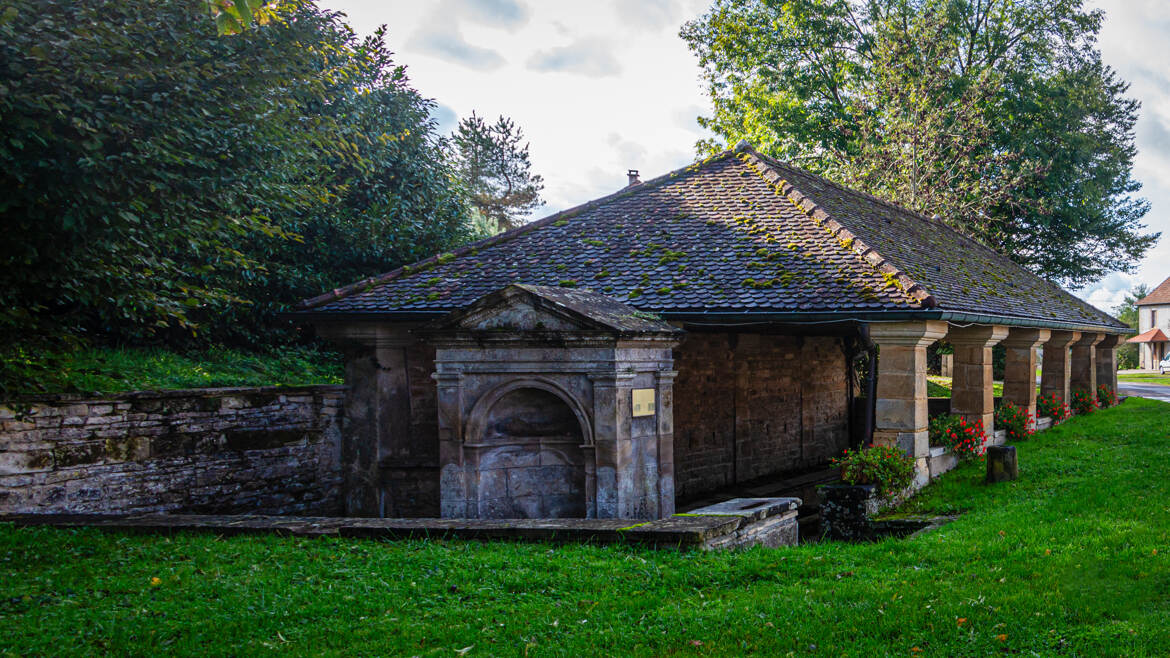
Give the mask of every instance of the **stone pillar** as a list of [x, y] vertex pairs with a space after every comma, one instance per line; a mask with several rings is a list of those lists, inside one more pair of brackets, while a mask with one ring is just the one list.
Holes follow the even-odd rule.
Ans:
[[591, 374], [593, 388], [596, 484], [596, 518], [637, 518], [639, 486], [637, 455], [631, 436], [631, 400], [635, 373], [613, 372]]
[[463, 448], [463, 421], [464, 417], [463, 388], [464, 375], [459, 369], [449, 367], [445, 364], [438, 364], [434, 377], [437, 387], [437, 397], [436, 401], [438, 422], [440, 510], [441, 518], [479, 518], [478, 497], [475, 488], [475, 473], [469, 473], [464, 461]]
[[1050, 338], [1051, 331], [1044, 329], [1012, 327], [1003, 342], [1005, 349], [1005, 367], [1003, 395], [1004, 402], [1011, 402], [1031, 415], [1034, 423], [1036, 411], [1036, 372], [1038, 364], [1036, 348]]
[[1107, 386], [1116, 394], [1118, 386], [1117, 373], [1117, 349], [1123, 336], [1115, 334], [1105, 335], [1103, 340], [1095, 346], [1096, 360], [1096, 381], [1098, 386], [1103, 385]]
[[873, 444], [900, 448], [916, 459], [916, 486], [923, 486], [929, 479], [929, 467], [927, 461], [929, 451], [928, 432], [929, 417], [928, 412], [926, 378], [926, 347], [946, 334], [948, 325], [940, 320], [898, 323], [876, 323], [868, 325], [870, 337], [879, 348]]
[[1052, 331], [1048, 340], [1043, 346], [1043, 355], [1041, 385], [1041, 394], [1046, 396], [1055, 395], [1067, 404], [1070, 397], [1070, 344], [1079, 340], [1081, 336], [1080, 332], [1068, 331]]
[[675, 509], [673, 427], [673, 384], [678, 372], [673, 370], [657, 372], [655, 377], [657, 401], [657, 470], [653, 475], [657, 482], [656, 490], [658, 501], [658, 518], [667, 518], [674, 515]]
[[980, 421], [989, 439], [994, 435], [994, 407], [992, 357], [992, 348], [1008, 335], [1008, 327], [995, 325], [977, 325], [968, 327], [950, 329], [947, 338], [954, 348], [954, 373], [952, 383], [951, 413], [964, 416], [970, 422]]
[[1105, 339], [1106, 334], [1098, 333], [1084, 333], [1080, 339], [1071, 345], [1070, 356], [1070, 393], [1077, 390], [1085, 390], [1091, 395], [1096, 396], [1096, 378], [1097, 374], [1096, 357], [1096, 345]]
[[340, 449], [344, 514], [348, 516], [385, 516], [387, 512], [379, 461], [390, 453], [407, 450], [411, 435], [410, 390], [408, 379], [406, 349], [417, 341], [408, 326], [372, 323], [340, 325], [318, 325], [318, 332], [341, 346], [346, 355], [346, 382], [349, 388], [346, 397]]

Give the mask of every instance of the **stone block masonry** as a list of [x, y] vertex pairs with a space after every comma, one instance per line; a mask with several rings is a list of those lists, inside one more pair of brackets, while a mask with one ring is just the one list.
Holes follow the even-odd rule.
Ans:
[[675, 351], [675, 369], [679, 372], [674, 388], [674, 450], [676, 494], [680, 500], [694, 500], [704, 493], [765, 476], [823, 466], [849, 446], [847, 361], [841, 339], [831, 337], [693, 332]]
[[0, 403], [0, 513], [181, 513], [340, 514], [339, 421], [346, 391], [343, 386], [293, 387], [237, 388], [131, 392], [107, 396], [47, 395]]

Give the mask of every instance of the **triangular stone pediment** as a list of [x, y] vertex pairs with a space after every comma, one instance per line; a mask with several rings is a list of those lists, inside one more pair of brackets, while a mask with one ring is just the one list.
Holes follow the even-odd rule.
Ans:
[[466, 308], [454, 311], [431, 325], [431, 330], [444, 331], [498, 332], [604, 332], [617, 334], [672, 334], [678, 331], [658, 318], [590, 290], [521, 285], [513, 284], [481, 298]]
[[474, 331], [576, 331], [595, 328], [583, 325], [578, 319], [547, 309], [538, 308], [527, 300], [512, 298], [494, 306], [479, 309], [459, 319], [455, 328]]

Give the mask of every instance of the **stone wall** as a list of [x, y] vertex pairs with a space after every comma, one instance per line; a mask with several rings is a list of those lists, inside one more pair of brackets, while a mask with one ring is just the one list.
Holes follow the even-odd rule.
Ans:
[[339, 423], [345, 392], [344, 386], [292, 388], [243, 388], [129, 393], [98, 397], [70, 395], [39, 396], [0, 404], [0, 513], [125, 513], [136, 512], [320, 514], [340, 514]]
[[848, 446], [849, 413], [846, 362], [841, 338], [692, 332], [675, 352], [675, 428], [674, 439], [676, 496], [682, 501], [711, 490], [771, 474], [822, 465]]

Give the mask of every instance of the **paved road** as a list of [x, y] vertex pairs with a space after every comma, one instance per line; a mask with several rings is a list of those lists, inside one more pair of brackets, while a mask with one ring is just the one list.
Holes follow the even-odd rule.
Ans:
[[1170, 386], [1158, 384], [1129, 382], [1121, 381], [1118, 385], [1119, 390], [1122, 395], [1136, 396], [1163, 401], [1170, 402]]

